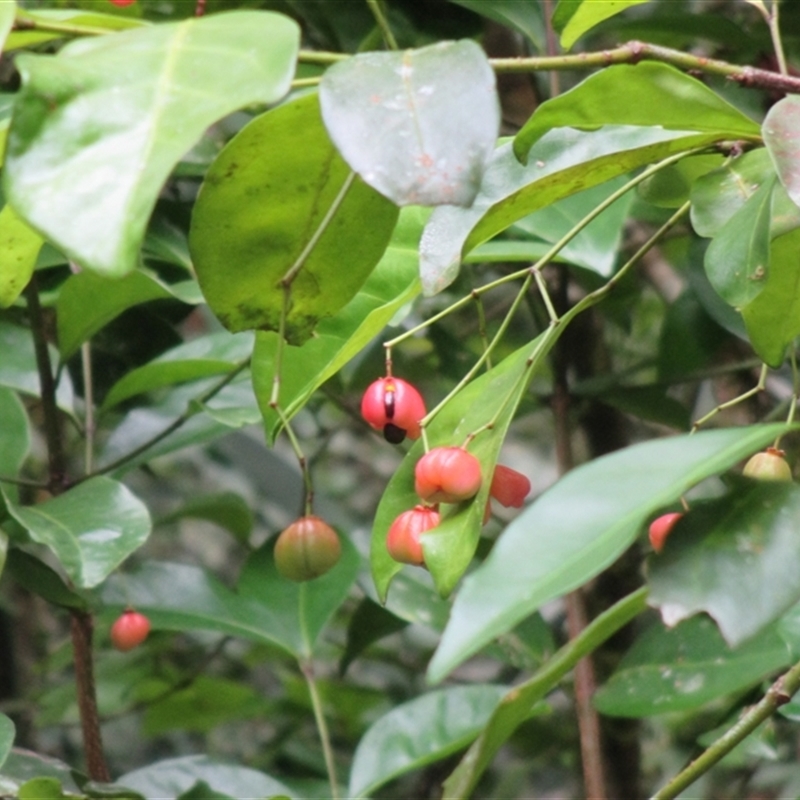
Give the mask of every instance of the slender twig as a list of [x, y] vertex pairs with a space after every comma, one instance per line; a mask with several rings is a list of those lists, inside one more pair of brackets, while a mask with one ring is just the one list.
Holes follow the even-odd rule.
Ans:
[[63, 34], [73, 36], [80, 36], [89, 35], [93, 36], [104, 35], [115, 32], [113, 29], [96, 27], [65, 22], [57, 20], [29, 16], [22, 11], [18, 10], [13, 27], [14, 31], [24, 31], [35, 30]]
[[[580, 53], [568, 55], [489, 59], [490, 64], [497, 73], [525, 73], [552, 70], [584, 70], [616, 64], [637, 63], [643, 60], [653, 60], [670, 64], [684, 70], [719, 75], [738, 83], [747, 88], [768, 89], [800, 94], [800, 78], [749, 66], [738, 65], [723, 61], [694, 55], [673, 49], [639, 41], [631, 41], [614, 48], [601, 51]], [[320, 51], [300, 51], [299, 58], [301, 62], [328, 65], [350, 57], [345, 54]]]
[[48, 489], [49, 485], [47, 482], [31, 480], [15, 477], [0, 475], [0, 483], [6, 483], [17, 486], [41, 489]]
[[136, 458], [180, 428], [190, 419], [198, 413], [198, 408], [208, 402], [230, 383], [244, 370], [249, 366], [251, 359], [247, 358], [234, 367], [231, 371], [206, 392], [188, 403], [185, 411], [161, 431], [133, 450], [121, 457], [76, 480], [72, 485], [83, 482], [91, 477], [112, 472]]
[[695, 422], [692, 427], [691, 433], [695, 432], [703, 425], [720, 412], [729, 408], [733, 407], [749, 398], [758, 394], [764, 390], [766, 381], [768, 368], [766, 364], [762, 364], [759, 379], [755, 387], [745, 392], [730, 400], [718, 405], [713, 409]]
[[84, 470], [87, 474], [91, 472], [93, 468], [94, 440], [96, 427], [94, 403], [92, 357], [90, 342], [84, 342], [81, 347], [81, 353], [84, 393], [84, 402], [85, 410], [84, 419], [85, 449]]
[[377, 24], [388, 47], [392, 50], [398, 50], [399, 48], [397, 41], [389, 25], [388, 20], [382, 8], [379, 0], [365, 0], [375, 18]]
[[[473, 293], [472, 296], [475, 302], [478, 318], [478, 334], [485, 352], [489, 348], [489, 343], [487, 333], [485, 309], [480, 295]], [[488, 372], [492, 367], [492, 361], [490, 357], [486, 359], [486, 366]]]
[[758, 704], [754, 706], [735, 724], [713, 744], [653, 796], [650, 800], [672, 800], [704, 774], [775, 712], [780, 706], [785, 705], [800, 688], [800, 663], [797, 663], [786, 673], [775, 681]]
[[309, 661], [301, 664], [301, 669], [307, 683], [311, 700], [316, 723], [321, 742], [331, 790], [331, 800], [339, 800], [340, 796], [333, 753], [330, 736], [313, 670], [313, 666]]
[[303, 506], [303, 513], [306, 517], [312, 513], [313, 503], [313, 485], [307, 460], [287, 417], [279, 405], [275, 404], [270, 404], [270, 406], [277, 414], [290, 441], [291, 446], [299, 463], [304, 482], [305, 494]]

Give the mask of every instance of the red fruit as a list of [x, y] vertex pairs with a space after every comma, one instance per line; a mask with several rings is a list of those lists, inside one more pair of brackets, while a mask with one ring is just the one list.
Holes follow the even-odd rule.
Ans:
[[520, 472], [506, 466], [498, 464], [495, 468], [490, 489], [490, 496], [506, 507], [520, 508], [531, 489], [530, 480]]
[[132, 5], [136, 0], [109, 0], [110, 3], [116, 6], [121, 7]]
[[421, 539], [422, 533], [438, 526], [440, 521], [440, 515], [435, 508], [419, 505], [412, 509], [402, 513], [394, 520], [387, 533], [386, 546], [392, 558], [398, 562], [416, 565], [424, 565], [424, 560]]
[[113, 624], [110, 631], [110, 637], [113, 645], [116, 649], [124, 652], [135, 648], [147, 638], [150, 630], [150, 621], [145, 615], [128, 608]]
[[662, 515], [653, 521], [649, 528], [649, 538], [652, 546], [656, 553], [661, 552], [667, 537], [676, 523], [684, 514], [676, 512]]
[[281, 532], [275, 544], [274, 557], [276, 568], [284, 577], [297, 582], [307, 581], [323, 575], [336, 565], [341, 555], [341, 546], [337, 533], [318, 516], [309, 515], [298, 519]]
[[749, 459], [744, 468], [743, 472], [745, 476], [761, 480], [792, 481], [792, 470], [784, 458], [785, 453], [777, 448], [769, 447], [766, 451], [756, 454]]
[[472, 455], [460, 447], [437, 447], [425, 454], [417, 463], [415, 470], [415, 490], [420, 498], [430, 503], [456, 503], [473, 497], [480, 488], [482, 480], [480, 462]]
[[418, 439], [421, 434], [419, 423], [426, 413], [425, 404], [420, 394], [410, 383], [397, 378], [387, 377], [376, 380], [368, 387], [362, 399], [361, 408], [362, 415], [369, 425], [375, 429], [383, 431], [386, 440], [395, 444], [402, 442], [407, 435], [410, 439]]

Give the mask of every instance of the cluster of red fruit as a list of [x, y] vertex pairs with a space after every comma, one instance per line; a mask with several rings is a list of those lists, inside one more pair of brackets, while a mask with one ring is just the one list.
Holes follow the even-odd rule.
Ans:
[[[422, 566], [424, 562], [421, 535], [440, 524], [439, 503], [454, 504], [471, 499], [480, 491], [483, 480], [480, 461], [462, 447], [449, 446], [433, 448], [419, 460], [415, 468], [415, 491], [423, 502], [400, 514], [389, 528], [386, 543], [389, 554], [398, 562]], [[362, 400], [361, 409], [363, 417], [374, 429], [382, 431], [388, 442], [401, 443], [406, 438], [417, 439], [421, 435], [420, 422], [426, 413], [424, 401], [418, 391], [406, 381], [392, 377], [377, 379], [368, 387]], [[523, 474], [499, 464], [494, 471], [489, 495], [506, 507], [520, 507], [530, 490], [530, 482]], [[490, 502], [487, 502], [484, 521], [491, 515]]]
[[[766, 451], [758, 453], [751, 457], [745, 465], [743, 472], [745, 476], [759, 480], [792, 481], [792, 470], [784, 458], [785, 452], [771, 446]], [[683, 514], [678, 511], [660, 516], [652, 522], [649, 528], [649, 539], [655, 552], [659, 553], [663, 548], [667, 537]]]

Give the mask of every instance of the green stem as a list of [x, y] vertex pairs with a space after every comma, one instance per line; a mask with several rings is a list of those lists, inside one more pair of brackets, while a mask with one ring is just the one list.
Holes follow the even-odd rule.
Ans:
[[320, 738], [331, 790], [331, 800], [340, 800], [335, 765], [328, 727], [324, 715], [321, 700], [314, 677], [313, 666], [310, 662], [301, 663], [301, 669], [306, 680], [308, 687], [316, 723]]
[[465, 800], [500, 747], [528, 717], [533, 706], [542, 700], [581, 659], [593, 652], [608, 639], [647, 608], [647, 587], [642, 587], [619, 601], [587, 625], [580, 634], [566, 644], [529, 680], [511, 689], [503, 698], [479, 737], [468, 750], [456, 769], [445, 782], [443, 800]]
[[474, 289], [468, 294], [420, 324], [413, 327], [384, 344], [384, 348], [391, 348], [469, 303], [474, 298], [502, 285], [532, 274], [548, 263], [575, 237], [596, 218], [634, 187], [666, 168], [686, 157], [707, 151], [707, 145], [673, 155], [644, 170], [619, 189], [614, 192], [585, 217], [581, 220], [546, 252], [533, 266], [511, 273]]
[[387, 45], [392, 50], [398, 50], [399, 48], [397, 41], [388, 23], [388, 21], [380, 4], [380, 0], [366, 0]]
[[[485, 311], [482, 300], [479, 294], [472, 293], [476, 305], [478, 320], [478, 334], [485, 352], [489, 348], [489, 342], [487, 332]], [[486, 363], [487, 371], [492, 369], [492, 365], [491, 358], [487, 358]]]
[[756, 386], [736, 397], [717, 406], [694, 423], [692, 427], [691, 433], [694, 433], [700, 427], [712, 418], [718, 413], [726, 409], [730, 408], [759, 393], [764, 390], [768, 368], [766, 364], [762, 364], [759, 379]]
[[775, 712], [781, 706], [789, 702], [791, 698], [800, 688], [800, 661], [786, 673], [775, 681], [758, 704], [752, 707], [744, 716], [713, 744], [653, 796], [650, 800], [671, 800], [692, 784]]
[[773, 46], [775, 53], [779, 71], [782, 76], [788, 76], [789, 74], [787, 63], [783, 47], [779, 24], [779, 0], [772, 0], [771, 8], [771, 12], [768, 17], [767, 21]]
[[306, 458], [287, 417], [278, 404], [270, 404], [271, 408], [276, 412], [287, 435], [294, 453], [298, 460], [304, 482], [305, 494], [303, 508], [305, 517], [312, 513], [313, 499], [313, 486]]
[[155, 445], [180, 428], [197, 413], [197, 407], [207, 403], [249, 366], [251, 360], [248, 358], [241, 362], [222, 379], [201, 396], [190, 401], [187, 405], [187, 409], [171, 423], [160, 432], [127, 454], [93, 471], [74, 481], [72, 485], [80, 483], [92, 477], [109, 473], [123, 466]]

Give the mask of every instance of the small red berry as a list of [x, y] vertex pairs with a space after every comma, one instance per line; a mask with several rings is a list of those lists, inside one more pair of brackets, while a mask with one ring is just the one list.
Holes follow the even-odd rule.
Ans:
[[658, 553], [663, 549], [665, 541], [674, 526], [683, 515], [682, 513], [676, 512], [662, 515], [654, 520], [649, 527], [649, 539], [654, 550]]
[[756, 454], [749, 459], [744, 468], [743, 475], [760, 480], [781, 481], [792, 481], [792, 471], [784, 457], [785, 453], [777, 448], [769, 447], [766, 451]]
[[132, 5], [136, 0], [109, 0], [110, 3], [116, 6], [121, 7]]
[[113, 624], [110, 631], [110, 637], [113, 645], [116, 649], [124, 652], [135, 648], [147, 638], [150, 630], [150, 621], [145, 615], [128, 608]]
[[276, 568], [284, 577], [297, 582], [307, 581], [323, 575], [336, 565], [341, 555], [341, 546], [337, 533], [318, 516], [309, 515], [298, 519], [281, 532], [275, 544], [274, 557]]
[[407, 435], [410, 439], [418, 439], [421, 434], [419, 423], [426, 414], [425, 404], [420, 394], [410, 383], [397, 378], [387, 377], [376, 380], [367, 388], [362, 399], [361, 414], [370, 426], [383, 432], [386, 440], [394, 444], [402, 442]]
[[412, 509], [402, 513], [394, 520], [387, 533], [386, 546], [391, 557], [398, 562], [416, 565], [424, 565], [424, 560], [421, 539], [421, 534], [438, 526], [440, 522], [439, 512], [434, 508], [421, 505], [417, 505]]
[[415, 470], [415, 490], [420, 498], [430, 503], [457, 503], [473, 497], [480, 488], [482, 480], [480, 462], [466, 450], [458, 447], [437, 447], [425, 454], [417, 463]]
[[490, 489], [490, 496], [506, 507], [521, 508], [525, 498], [531, 490], [530, 480], [523, 474], [506, 466], [498, 464], [495, 468]]

